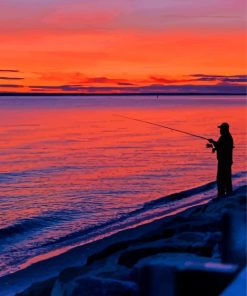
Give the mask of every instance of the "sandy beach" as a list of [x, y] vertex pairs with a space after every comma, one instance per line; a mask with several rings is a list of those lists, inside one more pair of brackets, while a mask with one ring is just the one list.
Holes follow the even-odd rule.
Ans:
[[[175, 215], [163, 218], [147, 224], [121, 232], [90, 244], [73, 249], [61, 255], [33, 265], [12, 275], [6, 276], [0, 279], [2, 295], [14, 295], [19, 292], [25, 291], [17, 295], [33, 295], [150, 295], [141, 293], [143, 282], [139, 280], [144, 266], [154, 265], [154, 270], [159, 270], [156, 265], [172, 266], [178, 270], [189, 268], [184, 266], [189, 263], [202, 271], [207, 264], [222, 264], [211, 270], [214, 280], [221, 279], [225, 265], [228, 269], [228, 275], [226, 281], [217, 288], [222, 292], [245, 265], [246, 253], [242, 254], [237, 260], [224, 254], [229, 245], [236, 243], [236, 239], [243, 245], [245, 229], [245, 220], [240, 220], [239, 230], [242, 236], [235, 235], [234, 240], [229, 243], [225, 243], [225, 236], [229, 229], [224, 223], [225, 216], [246, 212], [246, 186], [241, 186], [230, 196], [219, 199], [215, 198], [203, 205], [193, 207]], [[217, 291], [211, 291], [213, 295], [219, 295]], [[194, 291], [198, 288], [195, 284]]]

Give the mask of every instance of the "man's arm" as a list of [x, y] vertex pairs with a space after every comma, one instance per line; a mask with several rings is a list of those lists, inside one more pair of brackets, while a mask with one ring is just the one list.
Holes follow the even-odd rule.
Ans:
[[212, 140], [214, 139], [208, 139], [209, 143], [213, 144], [216, 149], [217, 149], [218, 143], [219, 142]]
[[215, 153], [215, 152], [218, 148], [218, 142], [217, 142], [212, 139], [208, 139], [208, 140], [212, 145], [213, 143], [212, 147], [213, 145], [212, 150], [212, 152]]

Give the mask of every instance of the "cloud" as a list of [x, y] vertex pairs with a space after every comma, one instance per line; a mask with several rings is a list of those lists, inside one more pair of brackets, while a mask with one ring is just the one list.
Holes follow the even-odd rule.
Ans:
[[21, 77], [7, 77], [3, 76], [5, 77], [1, 76], [3, 77], [0, 76], [0, 80], [22, 80], [25, 78]]
[[182, 83], [195, 81], [195, 79], [171, 79], [163, 78], [152, 76], [148, 77], [153, 81], [157, 83], [173, 84], [174, 83]]
[[87, 83], [110, 83], [114, 82], [114, 83], [118, 81], [117, 79], [110, 79], [106, 77], [94, 77], [92, 78], [87, 78], [82, 82]]
[[147, 92], [159, 92], [178, 93], [230, 93], [234, 94], [239, 93], [246, 93], [247, 91], [245, 86], [244, 85], [234, 84], [230, 84], [218, 83], [220, 84], [212, 85], [195, 85], [191, 84], [183, 85], [159, 85], [159, 84], [144, 86], [142, 89]]
[[25, 87], [23, 85], [11, 84], [0, 84], [0, 88], [20, 88]]
[[59, 85], [57, 86], [28, 86], [30, 87], [32, 91], [43, 91], [47, 90], [54, 91], [83, 91], [84, 89], [84, 87], [80, 85]]
[[25, 30], [42, 29], [59, 31], [63, 32], [69, 29], [74, 31], [79, 29], [92, 30], [97, 29], [101, 31], [106, 29], [139, 28], [143, 29], [179, 27], [200, 25], [201, 26], [211, 26], [215, 27], [220, 25], [224, 27], [227, 25], [232, 26], [240, 22], [245, 20], [245, 9], [243, 0], [228, 1], [218, 0], [210, 0], [206, 1], [190, 0], [186, 1], [176, 0], [157, 0], [153, 1], [147, 0], [127, 0], [123, 1], [109, 0], [79, 1], [81, 0], [48, 0], [38, 1], [34, 6], [32, 0], [1, 0], [1, 11], [0, 16], [2, 28], [7, 31]]
[[90, 77], [86, 77], [84, 73], [76, 72], [74, 73], [38, 73], [43, 81], [53, 81], [54, 84], [60, 81], [61, 85], [77, 87], [83, 85], [84, 87], [89, 86], [120, 86], [120, 87], [131, 86], [158, 84], [166, 85], [197, 84], [203, 84], [204, 81], [206, 84], [231, 83], [243, 83], [247, 82], [247, 75], [229, 75], [231, 76], [223, 75], [193, 74], [179, 77], [163, 76], [163, 77], [152, 75], [144, 79], [136, 79], [132, 80], [119, 77], [120, 78], [114, 78], [103, 76]]
[[134, 85], [134, 84], [125, 79], [121, 79], [115, 78], [116, 79], [105, 77], [90, 77], [92, 78], [87, 78], [82, 80], [83, 83], [91, 83], [108, 84], [113, 84], [126, 86], [130, 86]]
[[125, 86], [136, 86], [136, 84], [125, 82], [119, 82], [116, 84], [120, 85]]
[[196, 77], [196, 80], [199, 81], [219, 81], [223, 83], [242, 83], [247, 82], [247, 75], [233, 75], [229, 76], [217, 75], [213, 75], [197, 74], [193, 74], [192, 77]]
[[9, 72], [14, 73], [21, 72], [19, 70], [11, 69], [0, 69], [0, 72]]
[[191, 78], [181, 79], [172, 79], [152, 76], [148, 77], [153, 81], [157, 83], [174, 84], [180, 83], [197, 82], [201, 82], [199, 81], [206, 82], [225, 83], [242, 83], [247, 82], [247, 75], [234, 75], [230, 76], [220, 75], [215, 75], [197, 74], [192, 74], [188, 76], [185, 77], [189, 77]]
[[44, 91], [48, 90], [53, 91], [60, 91], [64, 92], [69, 91], [74, 91], [72, 92], [78, 91], [86, 93], [105, 92], [131, 92], [131, 91], [135, 92], [139, 90], [139, 88], [133, 87], [128, 87], [108, 86], [93, 86], [73, 85], [59, 85], [57, 86], [28, 86], [30, 87], [32, 91]]
[[[88, 77], [84, 74], [79, 72], [55, 72], [45, 73], [35, 72], [32, 74], [38, 75], [40, 80], [47, 82], [48, 81], [52, 83], [57, 83], [59, 80], [61, 84], [65, 84], [74, 85], [80, 84], [92, 85], [90, 84], [96, 85], [100, 84], [105, 85], [109, 85], [130, 86], [135, 85], [133, 82], [123, 78], [112, 78], [104, 76]], [[138, 81], [135, 82], [138, 83]]]
[[245, 77], [237, 77], [233, 78], [235, 77], [226, 78], [221, 81], [225, 82], [238, 83], [246, 83], [247, 81], [247, 76]]
[[190, 84], [180, 85], [171, 85], [155, 84], [151, 84], [143, 86], [128, 86], [124, 87], [112, 86], [95, 86], [71, 85], [45, 86], [30, 86], [31, 91], [42, 91], [40, 92], [46, 91], [69, 92], [94, 93], [156, 93], [231, 93], [229, 94], [246, 93], [247, 91], [245, 85], [235, 84], [228, 84], [220, 83], [213, 85], [194, 85]]

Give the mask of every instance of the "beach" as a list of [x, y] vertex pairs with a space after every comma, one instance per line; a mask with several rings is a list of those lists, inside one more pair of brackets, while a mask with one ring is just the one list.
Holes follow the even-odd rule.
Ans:
[[[229, 284], [239, 271], [246, 264], [245, 259], [246, 254], [242, 255], [240, 263], [228, 258], [224, 258], [222, 244], [224, 228], [222, 228], [222, 218], [229, 213], [246, 213], [246, 184], [235, 189], [233, 195], [222, 198], [213, 198], [205, 204], [193, 207], [175, 215], [167, 217], [130, 229], [121, 232], [90, 244], [73, 249], [64, 254], [33, 265], [12, 275], [1, 278], [0, 283], [3, 295], [13, 295], [26, 289], [24, 293], [18, 294], [23, 296], [34, 295], [139, 295], [140, 289], [137, 278], [138, 271], [144, 263], [161, 262], [168, 266], [187, 263], [200, 264], [231, 264], [233, 270], [227, 283]], [[97, 285], [101, 292], [96, 294]], [[247, 226], [239, 224], [239, 229]], [[89, 285], [84, 293], [86, 282]], [[246, 238], [238, 237], [240, 241]], [[219, 277], [219, 272], [214, 277]], [[31, 283], [34, 284], [28, 288]]]

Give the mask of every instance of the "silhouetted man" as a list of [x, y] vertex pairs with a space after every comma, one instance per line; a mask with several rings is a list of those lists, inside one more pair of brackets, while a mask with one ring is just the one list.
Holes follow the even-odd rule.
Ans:
[[217, 155], [218, 165], [217, 176], [218, 196], [222, 196], [226, 194], [232, 193], [231, 167], [233, 162], [233, 139], [229, 131], [229, 124], [225, 122], [218, 126], [221, 135], [217, 142], [212, 139], [207, 140], [213, 144], [214, 148], [213, 151], [215, 151], [216, 149]]

